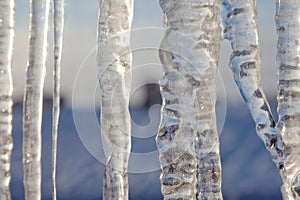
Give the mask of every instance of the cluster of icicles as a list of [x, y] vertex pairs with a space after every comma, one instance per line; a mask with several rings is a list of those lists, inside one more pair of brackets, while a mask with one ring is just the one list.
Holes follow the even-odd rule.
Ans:
[[[30, 0], [30, 20], [29, 51], [28, 64], [26, 68], [26, 80], [24, 93], [23, 112], [23, 159], [24, 181], [25, 199], [30, 200], [41, 199], [41, 135], [42, 113], [43, 91], [44, 80], [46, 69], [47, 44], [48, 22], [51, 0]], [[12, 139], [12, 94], [13, 90], [11, 64], [13, 52], [14, 30], [14, 0], [1, 0], [0, 3], [0, 97], [0, 187], [0, 200], [10, 200], [11, 196], [9, 188], [10, 178], [10, 161], [13, 144]], [[56, 164], [57, 136], [60, 107], [60, 65], [62, 50], [62, 39], [64, 19], [64, 0], [52, 0], [52, 9], [54, 26], [54, 70], [53, 101], [52, 142], [53, 146], [52, 151], [53, 199], [56, 199], [56, 186], [55, 182], [56, 172]]]
[[[255, 0], [159, 0], [164, 16], [164, 21], [167, 28], [159, 53], [163, 69], [163, 79], [159, 82], [163, 99], [161, 123], [157, 137], [157, 146], [160, 154], [161, 172], [161, 189], [164, 199], [222, 199], [221, 186], [221, 166], [215, 109], [216, 97], [215, 80], [222, 36], [231, 42], [232, 52], [229, 65], [233, 72], [235, 81], [250, 111], [256, 126], [256, 131], [270, 153], [283, 179], [282, 194], [284, 199], [300, 199], [300, 40], [300, 5], [298, 0], [278, 0], [277, 5], [276, 21], [278, 37], [278, 52], [277, 59], [279, 64], [278, 77], [278, 109], [279, 121], [275, 122], [261, 85], [260, 68], [260, 51], [257, 27], [256, 6]], [[106, 167], [104, 176], [103, 199], [128, 199], [128, 175], [127, 170], [131, 144], [131, 135], [130, 116], [128, 108], [131, 84], [132, 55], [130, 51], [130, 32], [133, 14], [133, 0], [100, 0], [98, 28], [98, 50], [97, 59], [101, 92], [101, 128], [102, 140], [106, 158]], [[25, 200], [41, 199], [41, 134], [43, 87], [45, 73], [48, 21], [50, 0], [30, 0], [30, 27], [29, 52], [24, 99], [23, 122], [23, 159]], [[12, 148], [12, 94], [13, 90], [11, 66], [14, 35], [14, 0], [1, 0], [0, 5], [0, 156], [0, 200], [11, 199], [9, 187], [10, 179], [10, 160]], [[53, 119], [52, 129], [53, 141], [52, 163], [53, 199], [56, 199], [55, 175], [56, 171], [56, 153], [59, 112], [60, 64], [62, 51], [64, 4], [64, 0], [52, 0], [54, 23], [54, 66]]]

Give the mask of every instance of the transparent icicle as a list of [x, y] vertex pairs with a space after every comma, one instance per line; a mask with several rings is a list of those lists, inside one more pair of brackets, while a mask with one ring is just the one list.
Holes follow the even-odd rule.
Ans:
[[12, 138], [12, 96], [13, 88], [11, 66], [13, 48], [14, 32], [14, 0], [7, 0], [3, 1], [0, 1], [0, 200], [10, 200], [11, 198], [9, 187], [11, 177], [10, 173], [10, 169], [11, 155], [13, 145]]
[[278, 109], [279, 121], [277, 126], [279, 133], [282, 137], [286, 148], [285, 154], [284, 165], [285, 170], [282, 174], [283, 184], [281, 189], [284, 199], [300, 199], [300, 121], [300, 4], [299, 0], [277, 0], [277, 6], [276, 23], [277, 27], [278, 39], [277, 50], [278, 48], [277, 60], [280, 66], [278, 72], [279, 81], [278, 88]]
[[256, 0], [223, 0], [221, 16], [222, 15], [223, 30], [224, 38], [229, 40], [233, 51], [230, 60], [230, 66], [233, 72], [235, 81], [251, 113], [253, 119], [256, 125], [256, 129], [257, 133], [264, 143], [266, 147], [271, 154], [274, 162], [281, 171], [284, 167], [283, 163], [284, 155], [284, 145], [281, 137], [277, 132], [275, 126], [276, 124], [271, 113], [270, 108], [262, 88], [261, 85], [261, 65], [260, 48], [257, 27]]
[[222, 199], [221, 188], [221, 168], [219, 150], [219, 140], [216, 125], [215, 107], [216, 97], [215, 79], [217, 67], [221, 37], [221, 29], [219, 19], [220, 6], [221, 2], [217, 0], [160, 0], [160, 4], [164, 13], [164, 19], [167, 30], [161, 45], [159, 54], [163, 68], [164, 75], [160, 83], [163, 100], [162, 113], [162, 117], [158, 135], [156, 139], [160, 155], [161, 171], [161, 189], [165, 199]]
[[101, 98], [100, 102], [101, 110], [101, 126], [102, 140], [106, 157], [106, 165], [104, 177], [103, 195], [103, 199], [118, 199], [123, 200], [128, 199], [128, 175], [127, 170], [128, 166], [128, 162], [131, 146], [131, 122], [128, 108], [131, 86], [131, 78], [132, 56], [130, 49], [130, 32], [133, 14], [133, 0], [100, 0], [98, 28], [98, 49], [97, 60], [99, 72], [99, 83], [101, 91]]
[[23, 108], [23, 162], [24, 178], [25, 200], [37, 200], [41, 198], [41, 134], [42, 112], [43, 90], [44, 80], [46, 67], [45, 67], [47, 44], [48, 17], [50, 0], [30, 0], [30, 27], [29, 50], [29, 59], [26, 71], [26, 81]]
[[53, 86], [53, 100], [52, 123], [52, 179], [53, 189], [52, 193], [53, 197], [53, 200], [56, 200], [56, 174], [57, 152], [57, 143], [58, 127], [60, 111], [60, 86], [61, 64], [62, 48], [63, 42], [63, 38], [64, 16], [64, 0], [52, 0], [53, 11], [54, 31], [54, 63]]

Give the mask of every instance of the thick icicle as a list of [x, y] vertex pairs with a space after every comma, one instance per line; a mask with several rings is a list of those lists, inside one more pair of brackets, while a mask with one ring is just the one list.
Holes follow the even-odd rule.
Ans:
[[11, 199], [9, 187], [11, 175], [10, 174], [10, 169], [11, 153], [13, 145], [12, 138], [12, 96], [13, 88], [11, 66], [13, 48], [14, 30], [14, 0], [7, 0], [3, 1], [0, 1], [0, 200], [7, 200]]
[[44, 80], [46, 67], [45, 67], [47, 44], [48, 17], [50, 0], [30, 0], [30, 27], [29, 50], [29, 59], [26, 71], [26, 81], [23, 108], [23, 161], [24, 179], [25, 199], [30, 200], [41, 199], [41, 134], [42, 112], [43, 90]]
[[130, 30], [132, 21], [133, 9], [133, 0], [100, 0], [98, 32], [98, 53], [97, 58], [99, 73], [99, 81], [101, 92], [101, 126], [102, 138], [106, 159], [106, 165], [104, 177], [103, 195], [103, 199], [118, 199], [123, 200], [128, 199], [128, 176], [127, 172], [128, 162], [131, 146], [131, 122], [128, 108], [131, 86], [131, 77], [132, 55], [130, 51]]
[[53, 8], [54, 28], [54, 63], [53, 86], [53, 100], [52, 123], [52, 172], [53, 196], [53, 200], [56, 200], [56, 171], [57, 151], [57, 143], [58, 127], [60, 111], [60, 84], [61, 64], [62, 48], [63, 42], [63, 38], [64, 16], [64, 0], [53, 0], [52, 3]]
[[281, 189], [284, 199], [300, 199], [300, 122], [300, 45], [300, 4], [299, 0], [277, 0], [277, 10], [276, 21], [278, 37], [278, 42], [277, 46], [278, 52], [277, 59], [280, 66], [278, 72], [279, 81], [278, 88], [278, 109], [279, 121], [277, 127], [279, 132], [282, 136], [286, 149], [285, 153], [284, 166], [285, 170], [282, 174], [283, 180], [283, 184]]
[[164, 75], [160, 83], [163, 100], [162, 117], [158, 135], [156, 139], [160, 154], [160, 159], [162, 171], [161, 176], [162, 193], [165, 199], [222, 199], [221, 188], [221, 170], [219, 150], [219, 141], [216, 126], [215, 106], [216, 98], [215, 78], [217, 69], [218, 57], [221, 38], [221, 30], [219, 20], [220, 0], [160, 0], [160, 4], [164, 12], [165, 22], [168, 29], [162, 42], [159, 54], [163, 67]]
[[233, 52], [230, 61], [230, 66], [233, 72], [235, 81], [240, 90], [244, 100], [247, 104], [256, 125], [256, 129], [257, 133], [264, 143], [266, 147], [271, 154], [273, 160], [281, 171], [284, 167], [283, 163], [284, 155], [284, 148], [281, 136], [277, 132], [275, 128], [275, 122], [271, 113], [269, 105], [261, 86], [261, 76], [260, 72], [261, 63], [259, 41], [257, 27], [256, 3], [255, 0], [223, 0], [222, 6], [222, 20], [224, 31], [223, 29], [224, 38], [230, 41]]

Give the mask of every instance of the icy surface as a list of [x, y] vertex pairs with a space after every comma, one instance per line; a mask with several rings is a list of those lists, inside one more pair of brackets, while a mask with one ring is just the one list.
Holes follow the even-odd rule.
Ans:
[[12, 53], [13, 49], [14, 29], [14, 0], [7, 0], [5, 1], [0, 1], [0, 125], [0, 190], [0, 200], [7, 200], [11, 199], [9, 187], [11, 177], [10, 172], [11, 155], [12, 151], [13, 144], [12, 139], [12, 96], [13, 88], [11, 67]]
[[42, 111], [43, 89], [45, 73], [46, 68], [45, 67], [47, 43], [48, 19], [50, 0], [30, 0], [30, 27], [29, 50], [29, 59], [26, 71], [26, 80], [23, 107], [23, 160], [24, 180], [25, 199], [30, 200], [41, 199], [41, 133]]
[[56, 172], [57, 150], [57, 145], [58, 125], [60, 113], [60, 82], [61, 66], [61, 62], [63, 38], [64, 16], [64, 0], [53, 0], [52, 3], [53, 8], [54, 28], [54, 66], [53, 89], [53, 107], [52, 116], [53, 114], [52, 121], [52, 172], [53, 194], [53, 199], [56, 200]]
[[278, 75], [279, 79], [278, 88], [278, 109], [279, 121], [277, 126], [279, 132], [282, 136], [284, 143], [286, 147], [284, 165], [284, 170], [282, 174], [283, 180], [283, 184], [281, 189], [284, 199], [300, 199], [300, 121], [300, 5], [298, 0], [288, 0], [282, 1], [278, 0], [277, 5], [276, 23], [278, 36], [278, 40], [277, 47], [278, 51], [277, 58], [279, 65]]
[[131, 122], [128, 109], [131, 84], [131, 75], [132, 55], [130, 51], [130, 35], [129, 31], [131, 27], [133, 11], [133, 0], [100, 0], [98, 32], [98, 53], [97, 58], [99, 74], [99, 81], [101, 92], [101, 130], [104, 149], [106, 156], [106, 166], [104, 174], [103, 195], [103, 199], [128, 199], [128, 176], [127, 172], [128, 162], [131, 145]]
[[229, 40], [233, 51], [230, 60], [230, 66], [234, 74], [234, 78], [236, 83], [239, 88], [245, 102], [246, 102], [256, 126], [257, 133], [264, 143], [266, 147], [270, 152], [273, 160], [280, 170], [284, 168], [283, 163], [283, 145], [282, 138], [277, 133], [275, 126], [276, 124], [271, 113], [269, 105], [261, 86], [261, 74], [260, 76], [261, 69], [260, 46], [258, 36], [257, 26], [256, 5], [255, 0], [234, 0], [236, 1], [223, 0], [222, 6], [222, 14], [223, 32], [224, 38]]
[[300, 151], [300, 131], [299, 122], [300, 116], [299, 101], [300, 93], [299, 89], [300, 75], [299, 71], [300, 63], [300, 53], [300, 6], [298, 1], [289, 0], [285, 1], [278, 1], [277, 5], [276, 26], [277, 24], [278, 42], [277, 46], [278, 52], [277, 59], [280, 65], [278, 73], [279, 78], [278, 93], [278, 108], [279, 122], [276, 124], [273, 118], [267, 101], [260, 85], [260, 57], [259, 44], [256, 21], [256, 9], [254, 0], [242, 1], [241, 0], [231, 1], [224, 0], [222, 15], [224, 30], [224, 37], [231, 41], [233, 52], [231, 58], [231, 67], [234, 73], [234, 77], [236, 82], [256, 124], [256, 129], [258, 134], [264, 142], [279, 170], [283, 179], [282, 193], [284, 199], [300, 199], [300, 161], [299, 157]]
[[167, 30], [162, 42], [159, 54], [163, 68], [164, 75], [160, 83], [163, 100], [162, 117], [158, 135], [156, 140], [160, 153], [161, 171], [161, 189], [165, 199], [222, 199], [221, 188], [221, 171], [218, 134], [216, 128], [215, 105], [216, 100], [215, 81], [221, 35], [221, 29], [219, 25], [219, 9], [220, 1], [216, 0], [211, 1], [185, 0], [160, 0], [160, 4], [164, 14], [164, 19]]

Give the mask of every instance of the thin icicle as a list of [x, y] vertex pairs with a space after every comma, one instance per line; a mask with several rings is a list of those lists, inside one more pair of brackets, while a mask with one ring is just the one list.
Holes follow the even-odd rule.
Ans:
[[7, 0], [3, 1], [0, 1], [0, 125], [0, 190], [0, 200], [10, 200], [11, 198], [9, 187], [11, 177], [10, 172], [11, 154], [13, 146], [12, 137], [12, 96], [13, 88], [11, 66], [13, 48], [14, 32], [14, 0]]
[[29, 59], [26, 71], [26, 81], [24, 98], [23, 109], [23, 162], [24, 178], [25, 200], [37, 200], [41, 199], [41, 134], [42, 112], [43, 90], [44, 80], [46, 67], [45, 67], [47, 43], [48, 17], [50, 0], [30, 0], [30, 28], [29, 51]]
[[60, 111], [60, 85], [61, 65], [62, 47], [63, 43], [63, 39], [64, 17], [64, 0], [52, 0], [53, 11], [54, 27], [54, 63], [53, 86], [53, 99], [52, 122], [52, 178], [53, 190], [52, 192], [53, 200], [56, 200], [56, 173], [57, 153], [57, 143], [58, 127]]
[[275, 127], [275, 122], [271, 113], [270, 108], [262, 88], [261, 85], [261, 63], [259, 41], [257, 27], [257, 23], [256, 4], [255, 0], [223, 0], [222, 20], [224, 28], [223, 32], [224, 38], [230, 41], [233, 52], [230, 61], [230, 66], [234, 74], [234, 78], [236, 83], [239, 88], [245, 102], [246, 102], [256, 126], [257, 133], [264, 143], [266, 147], [271, 154], [274, 162], [281, 171], [284, 167], [283, 163], [284, 155], [284, 148], [281, 136], [277, 134]]
[[221, 188], [221, 168], [219, 150], [219, 141], [216, 126], [215, 106], [216, 98], [215, 78], [216, 74], [221, 36], [221, 31], [219, 20], [220, 0], [160, 0], [160, 4], [163, 10], [165, 19], [165, 25], [168, 29], [162, 42], [159, 54], [163, 67], [164, 75], [160, 83], [163, 100], [162, 117], [158, 135], [156, 139], [160, 154], [160, 159], [162, 171], [161, 176], [161, 189], [165, 199], [222, 199]]
[[282, 174], [283, 182], [281, 189], [284, 199], [300, 199], [300, 122], [300, 45], [300, 4], [299, 0], [277, 0], [277, 6], [276, 23], [277, 27], [278, 39], [277, 50], [278, 48], [277, 60], [280, 66], [278, 72], [279, 81], [278, 86], [278, 109], [279, 121], [277, 127], [279, 132], [282, 136], [284, 143], [286, 147], [284, 163], [285, 170]]
[[128, 199], [128, 176], [127, 171], [129, 155], [131, 147], [131, 122], [128, 108], [131, 85], [131, 75], [132, 55], [130, 51], [130, 30], [132, 21], [133, 9], [133, 0], [100, 0], [98, 31], [98, 51], [97, 58], [99, 73], [99, 82], [101, 90], [101, 128], [102, 138], [106, 159], [106, 165], [104, 177], [103, 195], [103, 199], [120, 199], [124, 200]]

